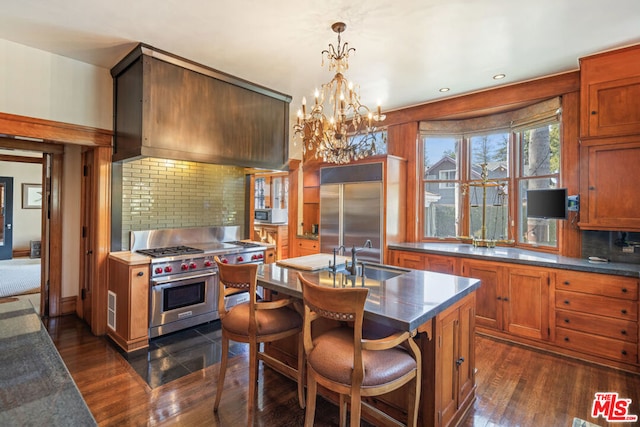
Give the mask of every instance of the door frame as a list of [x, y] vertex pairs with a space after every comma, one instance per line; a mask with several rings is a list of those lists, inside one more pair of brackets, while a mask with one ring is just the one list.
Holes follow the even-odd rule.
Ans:
[[[8, 252], [10, 258], [1, 258], [5, 255], [0, 256], [0, 259], [11, 259], [13, 256], [13, 227], [13, 184], [14, 180], [13, 177], [9, 177], [1, 176], [0, 180], [4, 181], [5, 185], [4, 197], [5, 203], [5, 212], [3, 216], [3, 219], [0, 223], [0, 227], [4, 228], [2, 252]], [[2, 156], [0, 154], [0, 160], [3, 160]], [[8, 228], [6, 225], [8, 222]]]

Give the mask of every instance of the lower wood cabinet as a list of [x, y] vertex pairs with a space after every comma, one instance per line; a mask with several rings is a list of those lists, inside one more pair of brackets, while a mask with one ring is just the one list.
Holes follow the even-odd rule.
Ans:
[[537, 267], [507, 262], [457, 257], [411, 251], [389, 250], [391, 263], [398, 266], [444, 272], [480, 279], [481, 285], [476, 292], [475, 318], [476, 330], [485, 334], [556, 352], [581, 359], [640, 373], [640, 282], [639, 278], [553, 268]]
[[295, 257], [310, 255], [320, 253], [320, 248], [318, 239], [313, 239], [299, 238], [299, 237], [294, 239], [295, 248], [292, 255]]
[[275, 261], [283, 259], [289, 258], [288, 227], [287, 225], [272, 224], [254, 224], [254, 233], [253, 240], [270, 244], [275, 246]]
[[131, 351], [148, 346], [149, 332], [149, 266], [148, 261], [144, 264], [131, 264], [109, 257], [109, 275], [108, 318], [107, 335], [125, 351]]
[[477, 323], [480, 329], [487, 328], [517, 336], [540, 340], [548, 340], [550, 336], [550, 299], [550, 281], [548, 269], [532, 267], [517, 267], [511, 264], [464, 259], [462, 261], [461, 276], [479, 278], [482, 284], [477, 293]]

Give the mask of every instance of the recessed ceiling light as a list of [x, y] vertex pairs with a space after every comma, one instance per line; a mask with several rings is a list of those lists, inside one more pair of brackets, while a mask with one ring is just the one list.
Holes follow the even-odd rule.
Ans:
[[507, 76], [504, 74], [497, 74], [493, 76], [493, 79], [497, 80], [505, 78]]
[[444, 88], [440, 88], [439, 91], [442, 92], [447, 92], [451, 89], [447, 87], [442, 87]]

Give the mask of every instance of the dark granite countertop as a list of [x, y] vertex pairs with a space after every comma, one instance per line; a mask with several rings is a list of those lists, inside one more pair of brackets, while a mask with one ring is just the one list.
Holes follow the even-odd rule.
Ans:
[[467, 244], [447, 243], [421, 243], [399, 243], [391, 244], [387, 247], [391, 249], [462, 257], [507, 262], [535, 266], [616, 275], [640, 278], [640, 265], [615, 262], [599, 263], [590, 262], [586, 259], [566, 257], [557, 255], [507, 247], [483, 248]]
[[303, 271], [281, 267], [275, 264], [265, 264], [258, 267], [258, 283], [263, 287], [302, 299], [302, 290], [297, 278], [297, 273], [300, 272], [313, 283], [330, 287], [365, 286], [370, 290], [365, 306], [365, 317], [391, 327], [403, 330], [413, 330], [475, 290], [481, 285], [479, 280], [444, 274], [415, 270], [403, 270], [404, 274], [382, 281], [358, 278], [353, 281], [346, 275], [325, 270], [315, 271]]
[[0, 391], [0, 426], [24, 426], [28, 425], [57, 426], [96, 426], [97, 424], [55, 347], [48, 333], [31, 304], [24, 300], [0, 303]]

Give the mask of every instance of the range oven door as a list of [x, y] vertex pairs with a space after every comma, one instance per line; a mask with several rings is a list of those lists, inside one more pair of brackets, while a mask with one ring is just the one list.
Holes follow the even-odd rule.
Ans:
[[190, 274], [180, 274], [151, 280], [150, 311], [150, 333], [151, 338], [214, 320], [219, 318], [217, 307], [218, 281], [217, 270], [208, 270]]

